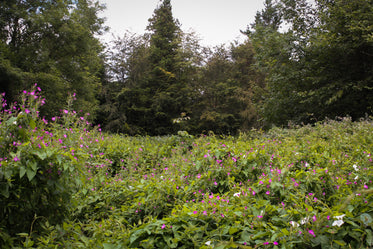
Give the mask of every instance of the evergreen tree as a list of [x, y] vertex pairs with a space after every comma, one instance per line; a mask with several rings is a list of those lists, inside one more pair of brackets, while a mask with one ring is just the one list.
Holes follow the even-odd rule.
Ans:
[[181, 32], [178, 21], [173, 18], [172, 12], [172, 8], [170, 0], [164, 0], [155, 10], [152, 18], [149, 19], [148, 31], [150, 39], [148, 48], [144, 47], [146, 52], [147, 65], [143, 65], [142, 71], [143, 77], [135, 79], [135, 67], [126, 73], [128, 78], [133, 80], [131, 86], [126, 85], [118, 96], [118, 101], [120, 105], [120, 110], [125, 113], [126, 119], [127, 132], [132, 133], [144, 133], [152, 135], [158, 135], [172, 133], [177, 131], [178, 127], [173, 123], [173, 119], [178, 118], [185, 110], [188, 92], [183, 71], [183, 62], [180, 56]]

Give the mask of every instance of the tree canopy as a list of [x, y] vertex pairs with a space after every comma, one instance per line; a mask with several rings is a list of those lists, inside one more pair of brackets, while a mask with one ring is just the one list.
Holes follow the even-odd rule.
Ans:
[[97, 37], [106, 30], [103, 19], [98, 16], [103, 7], [95, 0], [56, 0], [48, 1], [0, 0], [0, 91], [5, 92], [8, 100], [15, 100], [20, 91], [36, 83], [43, 89], [49, 107], [41, 110], [43, 116], [50, 117], [57, 115], [66, 103], [68, 94], [76, 93], [75, 109], [91, 113], [91, 119], [108, 131], [128, 134], [158, 135], [173, 134], [181, 130], [194, 134], [213, 132], [223, 134], [234, 134], [254, 128], [265, 128], [274, 125], [301, 124], [314, 123], [329, 118], [349, 116], [355, 119], [372, 115], [373, 95], [373, 64], [373, 3], [369, 0], [314, 0], [264, 0], [264, 9], [257, 13], [255, 20], [243, 33], [247, 35], [247, 40], [214, 47], [201, 46], [199, 37], [195, 33], [183, 31], [178, 20], [173, 17], [171, 0], [161, 0], [149, 19], [146, 34], [125, 33], [104, 46]]
[[76, 103], [77, 110], [94, 113], [98, 106], [98, 102], [96, 98], [96, 93], [100, 85], [100, 76], [103, 66], [103, 61], [100, 55], [103, 47], [95, 36], [103, 31], [103, 19], [97, 16], [103, 7], [99, 3], [88, 0], [60, 0], [46, 1], [0, 0], [0, 11], [0, 90], [6, 92], [8, 97], [14, 100], [20, 91], [27, 88], [36, 82], [44, 91], [47, 101], [50, 102], [48, 110], [42, 109], [43, 115], [50, 116], [56, 115], [65, 104], [68, 94], [76, 93], [79, 97]]

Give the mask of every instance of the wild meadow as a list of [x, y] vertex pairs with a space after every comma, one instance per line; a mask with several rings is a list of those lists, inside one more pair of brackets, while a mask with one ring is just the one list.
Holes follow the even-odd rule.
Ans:
[[47, 119], [39, 116], [38, 109], [45, 102], [41, 95], [41, 90], [36, 84], [33, 89], [23, 92], [22, 102], [10, 104], [1, 99], [0, 148], [0, 248], [9, 248], [206, 248], [373, 248], [373, 242], [373, 154], [373, 122], [367, 118], [356, 123], [347, 118], [322, 122], [309, 126], [286, 128], [273, 128], [267, 131], [254, 130], [235, 136], [220, 136], [213, 134], [193, 136], [181, 131], [176, 135], [159, 137], [129, 136], [103, 133], [99, 127], [91, 127], [89, 116], [71, 109], [72, 96], [60, 116]]

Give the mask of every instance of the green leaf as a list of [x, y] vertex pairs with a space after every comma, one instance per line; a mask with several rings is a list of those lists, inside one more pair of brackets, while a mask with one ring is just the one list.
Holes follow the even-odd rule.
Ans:
[[36, 172], [37, 170], [37, 166], [38, 166], [37, 162], [33, 161], [34, 162], [28, 162], [28, 166], [30, 166], [32, 170]]
[[366, 239], [367, 243], [369, 246], [373, 246], [373, 237], [372, 230], [368, 229], [364, 230], [367, 232], [367, 236]]
[[231, 235], [239, 231], [240, 230], [236, 227], [230, 227], [229, 230], [229, 234]]
[[333, 240], [333, 242], [341, 246], [345, 246], [346, 244], [347, 243], [342, 240]]
[[31, 119], [29, 123], [29, 125], [31, 129], [35, 129], [36, 125], [35, 121], [32, 119]]
[[24, 176], [26, 172], [26, 168], [23, 166], [20, 167], [20, 172], [19, 173], [20, 179]]
[[251, 234], [247, 231], [243, 231], [241, 234], [241, 240], [244, 241], [249, 241], [252, 239], [250, 238]]
[[373, 222], [371, 221], [373, 221], [371, 216], [369, 214], [365, 213], [364, 213], [360, 215], [360, 219], [363, 223], [366, 227], [367, 226]]
[[29, 181], [33, 181], [32, 180], [35, 176], [36, 175], [36, 171], [31, 170], [33, 169], [27, 168], [26, 170], [27, 176], [29, 180]]
[[47, 156], [45, 152], [43, 151], [37, 151], [33, 153], [36, 155], [42, 160], [46, 159]]
[[5, 181], [4, 183], [0, 183], [0, 192], [5, 198], [9, 198], [9, 186]]
[[114, 249], [121, 248], [117, 245], [113, 244], [103, 243], [103, 245], [104, 249]]

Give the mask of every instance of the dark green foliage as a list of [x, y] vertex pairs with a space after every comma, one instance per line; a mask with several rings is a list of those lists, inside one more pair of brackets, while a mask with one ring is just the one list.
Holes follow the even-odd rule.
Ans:
[[[257, 15], [256, 21], [248, 31], [249, 36], [254, 45], [258, 62], [258, 68], [265, 73], [268, 91], [268, 95], [263, 106], [265, 118], [272, 123], [279, 125], [283, 125], [291, 121], [298, 123], [303, 122], [307, 123], [322, 120], [326, 117], [334, 118], [338, 116], [350, 116], [356, 119], [372, 113], [372, 67], [373, 59], [372, 55], [373, 47], [370, 35], [372, 24], [372, 9], [373, 4], [369, 1], [352, 1], [335, 0], [333, 1], [316, 1], [315, 6], [311, 6], [308, 1], [276, 1], [275, 5], [272, 1], [267, 1], [266, 9]], [[287, 23], [289, 29], [280, 31], [280, 23]], [[276, 6], [276, 12], [272, 7]]]
[[59, 108], [65, 104], [67, 94], [75, 92], [79, 97], [75, 105], [84, 111], [95, 113], [97, 106], [96, 93], [100, 83], [98, 76], [103, 63], [99, 55], [102, 46], [94, 35], [101, 32], [103, 20], [98, 17], [98, 13], [102, 8], [98, 3], [87, 0], [73, 1], [69, 0], [49, 1], [22, 1], [16, 0], [8, 1], [2, 0], [0, 6], [1, 19], [0, 26], [0, 91], [7, 92], [7, 97], [10, 101], [14, 101], [20, 91], [32, 85], [35, 81], [44, 90], [47, 100], [54, 104], [47, 109], [42, 109], [42, 114], [51, 117], [58, 114]]

